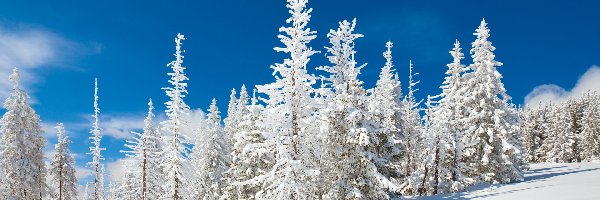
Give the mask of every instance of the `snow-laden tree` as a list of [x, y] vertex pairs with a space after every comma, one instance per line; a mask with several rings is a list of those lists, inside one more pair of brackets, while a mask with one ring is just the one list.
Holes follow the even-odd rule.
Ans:
[[101, 129], [99, 126], [99, 114], [100, 110], [98, 106], [98, 84], [97, 79], [95, 79], [94, 98], [94, 113], [92, 116], [93, 118], [92, 129], [90, 129], [91, 137], [90, 136], [92, 146], [88, 149], [91, 151], [87, 154], [92, 154], [92, 160], [86, 164], [92, 169], [94, 178], [93, 179], [92, 186], [91, 199], [96, 200], [105, 200], [105, 195], [104, 174], [103, 165], [100, 161], [105, 160], [100, 152], [106, 149], [101, 147], [101, 141], [102, 137], [101, 133]]
[[432, 98], [428, 98], [426, 114], [425, 118], [426, 122], [426, 126], [422, 156], [424, 159], [419, 172], [413, 175], [413, 184], [419, 184], [415, 187], [420, 195], [429, 195], [459, 191], [465, 188], [469, 181], [469, 179], [463, 176], [461, 171], [464, 167], [462, 160], [463, 143], [462, 142], [462, 135], [465, 129], [460, 122], [465, 113], [463, 105], [465, 84], [462, 77], [462, 73], [466, 71], [466, 67], [461, 64], [461, 59], [464, 57], [461, 51], [460, 44], [457, 40], [453, 48], [450, 52], [453, 58], [453, 62], [447, 65], [446, 77], [441, 88], [443, 93], [433, 98], [441, 98], [436, 102], [432, 102]]
[[460, 42], [456, 39], [453, 50], [449, 51], [453, 58], [453, 62], [447, 65], [448, 69], [445, 74], [447, 75], [441, 87], [442, 91], [440, 98], [438, 107], [434, 114], [433, 124], [437, 132], [444, 137], [449, 137], [448, 145], [450, 145], [448, 155], [450, 161], [447, 167], [451, 171], [452, 175], [451, 181], [448, 188], [443, 189], [445, 192], [462, 190], [471, 180], [461, 175], [464, 168], [463, 157], [464, 146], [463, 141], [463, 134], [467, 128], [461, 123], [461, 119], [467, 115], [464, 105], [465, 101], [465, 81], [462, 76], [464, 72], [468, 71], [468, 68], [463, 65], [461, 61], [464, 57], [460, 46]]
[[[242, 121], [244, 116], [248, 114], [249, 110], [248, 109], [248, 104], [249, 96], [245, 85], [242, 85], [240, 89], [240, 94], [238, 100], [236, 104], [236, 111], [234, 114], [238, 124]], [[240, 128], [239, 125], [236, 131], [237, 132], [238, 132]]]
[[76, 172], [74, 167], [75, 160], [69, 148], [71, 141], [68, 136], [66, 136], [63, 124], [59, 123], [56, 127], [57, 131], [58, 142], [55, 146], [55, 151], [52, 158], [48, 172], [50, 179], [50, 185], [52, 189], [49, 198], [55, 200], [73, 200], [78, 199], [77, 182], [75, 174]]
[[524, 155], [526, 160], [533, 163], [542, 162], [544, 157], [541, 151], [541, 147], [547, 135], [548, 118], [547, 114], [548, 106], [536, 109], [524, 109], [522, 116], [523, 145], [525, 149]]
[[224, 177], [224, 182], [226, 185], [223, 191], [222, 199], [254, 199], [256, 194], [262, 186], [262, 182], [256, 181], [248, 181], [258, 176], [266, 174], [273, 166], [273, 148], [265, 143], [264, 129], [264, 115], [263, 113], [264, 107], [258, 103], [257, 97], [253, 95], [250, 105], [245, 105], [241, 99], [238, 105], [238, 110], [242, 110], [241, 106], [246, 106], [248, 111], [241, 119], [238, 130], [234, 136], [234, 144], [231, 153], [231, 165]]
[[587, 106], [583, 112], [583, 116], [581, 121], [582, 125], [581, 139], [582, 143], [582, 147], [581, 156], [584, 161], [589, 161], [596, 160], [600, 159], [600, 95], [593, 93], [588, 93], [582, 98], [587, 102]]
[[324, 199], [389, 199], [386, 189], [390, 188], [388, 179], [378, 172], [375, 163], [384, 163], [376, 151], [381, 142], [376, 133], [370, 133], [369, 128], [366, 96], [366, 92], [358, 78], [360, 71], [365, 65], [358, 65], [355, 59], [354, 40], [364, 36], [353, 32], [357, 21], [350, 22], [343, 20], [337, 30], [331, 30], [327, 35], [330, 41], [331, 47], [326, 47], [328, 54], [328, 58], [332, 65], [318, 68], [330, 74], [325, 80], [330, 82], [333, 92], [326, 100], [328, 105], [321, 111], [321, 134], [325, 137], [324, 154], [322, 165], [323, 176], [329, 184], [325, 184]]
[[154, 125], [154, 108], [151, 98], [148, 104], [148, 113], [144, 121], [145, 124], [142, 133], [138, 133], [134, 132], [133, 140], [127, 140], [125, 146], [129, 150], [121, 151], [126, 154], [126, 166], [124, 175], [118, 184], [114, 184], [115, 188], [113, 195], [120, 199], [140, 199], [144, 200], [159, 199], [163, 193], [162, 187], [163, 181], [161, 166], [161, 159], [160, 155], [162, 151], [160, 144], [161, 142], [161, 137], [157, 129]]
[[237, 131], [237, 126], [239, 123], [239, 119], [235, 118], [238, 116], [237, 111], [238, 106], [239, 108], [238, 101], [239, 101], [237, 97], [236, 96], [236, 91], [234, 87], [231, 91], [229, 103], [228, 102], [227, 115], [223, 120], [224, 124], [224, 130], [227, 141], [229, 146], [233, 146], [234, 142], [235, 144], [234, 138]]
[[226, 153], [229, 152], [227, 142], [224, 136], [223, 128], [221, 126], [221, 121], [220, 112], [216, 104], [216, 99], [213, 99], [209, 109], [208, 108], [209, 113], [207, 117], [207, 126], [197, 131], [198, 138], [190, 155], [195, 173], [195, 179], [193, 180], [194, 188], [192, 199], [201, 199], [210, 200], [220, 198], [223, 186], [223, 176], [227, 169], [230, 163], [229, 155]]
[[576, 136], [572, 134], [571, 128], [569, 120], [570, 119], [569, 114], [567, 110], [566, 104], [559, 104], [556, 108], [551, 110], [549, 117], [550, 119], [550, 123], [548, 127], [548, 136], [545, 140], [541, 148], [544, 153], [544, 160], [547, 162], [574, 162], [576, 157], [574, 148]]
[[29, 200], [35, 200], [44, 198], [47, 194], [46, 175], [46, 166], [43, 160], [43, 151], [46, 140], [43, 138], [40, 123], [40, 119], [33, 108], [27, 102], [29, 98], [28, 94], [20, 88], [20, 74], [17, 68], [14, 68], [12, 74], [8, 77], [13, 86], [10, 96], [5, 101], [3, 106], [6, 110], [0, 121], [0, 176], [1, 189], [0, 199]]
[[184, 172], [186, 165], [189, 152], [189, 132], [188, 124], [189, 106], [183, 100], [187, 93], [187, 78], [184, 71], [186, 68], [182, 65], [184, 56], [181, 49], [182, 41], [186, 39], [183, 34], [178, 34], [175, 40], [176, 45], [175, 60], [166, 65], [174, 71], [167, 73], [170, 77], [169, 83], [173, 86], [164, 88], [165, 92], [169, 99], [165, 104], [167, 108], [165, 112], [168, 118], [167, 120], [160, 123], [163, 137], [164, 148], [162, 153], [163, 159], [161, 167], [164, 171], [164, 178], [162, 199], [171, 199], [175, 200], [184, 199], [189, 196], [189, 192], [186, 187], [189, 180]]
[[501, 80], [502, 76], [496, 69], [503, 64], [497, 61], [493, 52], [495, 48], [489, 40], [490, 34], [486, 23], [484, 19], [474, 34], [477, 38], [472, 44], [471, 55], [474, 63], [470, 65], [471, 72], [465, 74], [467, 88], [465, 105], [467, 112], [462, 124], [467, 127], [463, 138], [465, 143], [464, 158], [466, 166], [466, 175], [487, 182], [500, 182], [505, 183], [523, 180], [523, 174], [518, 160], [512, 160], [515, 156], [521, 154], [517, 144], [512, 141], [515, 131], [519, 131], [515, 118], [515, 114], [508, 104], [509, 98]]
[[397, 116], [398, 117], [397, 126], [399, 128], [400, 138], [399, 136], [401, 151], [401, 158], [402, 162], [400, 163], [402, 171], [403, 177], [410, 177], [420, 164], [421, 160], [419, 153], [422, 150], [423, 130], [422, 122], [419, 113], [421, 109], [420, 105], [423, 101], [417, 101], [414, 93], [419, 90], [414, 87], [421, 81], [416, 81], [412, 78], [419, 73], [413, 73], [413, 65], [411, 60], [409, 63], [409, 79], [406, 96], [403, 98], [401, 110], [402, 114]]
[[573, 162], [582, 162], [581, 153], [582, 149], [581, 148], [581, 133], [583, 128], [581, 121], [583, 113], [584, 106], [581, 98], [577, 99], [571, 98], [565, 102], [568, 114], [568, 119], [570, 128], [566, 130], [570, 131], [570, 133], [566, 133], [573, 136], [574, 142], [572, 145], [572, 147], [574, 158]]
[[264, 181], [263, 187], [257, 194], [256, 199], [316, 199], [314, 177], [319, 173], [315, 163], [308, 162], [311, 155], [311, 143], [305, 141], [309, 138], [314, 137], [314, 133], [308, 132], [306, 128], [311, 126], [309, 119], [313, 116], [314, 105], [312, 97], [314, 90], [312, 86], [315, 82], [315, 77], [307, 72], [307, 64], [311, 55], [317, 52], [306, 45], [316, 37], [314, 31], [307, 27], [312, 9], [306, 9], [307, 0], [288, 0], [287, 6], [291, 15], [286, 21], [290, 26], [278, 29], [282, 33], [278, 37], [285, 47], [278, 47], [274, 48], [277, 52], [289, 53], [289, 58], [284, 59], [283, 63], [277, 63], [271, 67], [274, 71], [275, 82], [269, 84], [257, 86], [259, 91], [268, 96], [266, 112], [268, 142], [274, 144], [276, 155], [276, 162], [271, 170], [266, 174], [255, 178], [256, 181], [260, 180]]
[[400, 164], [402, 162], [400, 153], [401, 145], [400, 140], [401, 136], [398, 120], [403, 118], [401, 110], [402, 107], [400, 82], [396, 76], [392, 58], [392, 51], [393, 43], [389, 40], [386, 44], [387, 49], [383, 54], [386, 61], [380, 72], [378, 81], [376, 83], [376, 87], [370, 90], [370, 94], [368, 98], [368, 106], [369, 118], [372, 128], [371, 135], [375, 137], [375, 145], [373, 151], [379, 159], [375, 163], [380, 173], [384, 176], [388, 178], [393, 182], [397, 184], [401, 183], [402, 177], [402, 170]]
[[431, 96], [427, 96], [426, 107], [424, 119], [425, 123], [423, 132], [424, 132], [421, 144], [423, 148], [419, 155], [422, 159], [417, 169], [408, 179], [407, 183], [408, 185], [405, 189], [406, 194], [411, 195], [432, 195], [441, 193], [445, 193], [451, 190], [453, 184], [452, 177], [453, 170], [449, 167], [452, 163], [452, 159], [448, 155], [453, 152], [451, 148], [452, 139], [452, 135], [447, 133], [444, 127], [440, 127], [441, 124], [435, 124], [440, 116], [435, 116], [440, 113], [439, 107], [435, 106]]

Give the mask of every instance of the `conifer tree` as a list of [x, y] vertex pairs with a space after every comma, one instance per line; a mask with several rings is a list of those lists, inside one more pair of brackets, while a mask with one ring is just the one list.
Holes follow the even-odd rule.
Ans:
[[217, 199], [221, 196], [223, 185], [222, 178], [230, 163], [229, 155], [226, 153], [229, 152], [221, 125], [221, 121], [220, 112], [216, 104], [216, 99], [213, 99], [209, 109], [208, 110], [207, 127], [198, 131], [198, 139], [190, 156], [194, 165], [196, 179], [194, 181], [195, 186], [194, 189], [193, 199]]
[[464, 138], [465, 144], [464, 158], [467, 166], [470, 170], [466, 171], [467, 175], [486, 182], [499, 182], [504, 183], [522, 181], [523, 177], [519, 160], [514, 160], [521, 151], [511, 138], [518, 133], [518, 125], [514, 119], [514, 113], [508, 105], [509, 98], [501, 80], [502, 76], [496, 69], [503, 64], [496, 61], [493, 52], [495, 48], [489, 40], [490, 34], [486, 23], [483, 19], [480, 25], [474, 34], [477, 38], [472, 44], [471, 54], [474, 63], [470, 67], [472, 71], [465, 75], [468, 87], [465, 95], [467, 99], [465, 103], [467, 114], [464, 119], [464, 126], [469, 127], [465, 132]]
[[466, 71], [465, 66], [461, 64], [462, 54], [459, 41], [455, 41], [453, 50], [449, 51], [453, 58], [453, 62], [447, 65], [446, 77], [441, 87], [442, 93], [434, 98], [440, 98], [439, 102], [433, 102], [432, 99], [428, 98], [426, 114], [425, 118], [426, 124], [424, 143], [425, 148], [422, 154], [424, 159], [420, 170], [425, 170], [429, 172], [428, 176], [417, 175], [415, 183], [419, 184], [420, 194], [435, 194], [453, 192], [462, 190], [466, 186], [469, 179], [463, 176], [461, 171], [464, 167], [462, 160], [463, 145], [462, 140], [462, 135], [465, 129], [460, 122], [465, 113], [463, 106], [464, 96], [462, 92], [465, 88], [464, 82], [462, 78], [462, 73]]
[[0, 199], [35, 200], [44, 198], [47, 192], [46, 177], [46, 166], [43, 160], [43, 151], [46, 140], [42, 136], [42, 132], [40, 124], [40, 119], [33, 108], [27, 102], [29, 98], [28, 94], [20, 88], [20, 74], [17, 68], [14, 68], [12, 73], [9, 78], [13, 85], [12, 91], [10, 95], [5, 101], [3, 107], [7, 110], [0, 120], [0, 175], [2, 175], [0, 188], [4, 190], [0, 195]]
[[235, 133], [234, 144], [231, 153], [231, 166], [225, 174], [224, 181], [226, 185], [223, 191], [222, 199], [254, 199], [262, 184], [261, 180], [253, 180], [256, 176], [265, 175], [271, 168], [274, 161], [272, 147], [267, 146], [266, 139], [264, 135], [265, 126], [264, 121], [264, 107], [258, 103], [258, 99], [254, 94], [249, 105], [238, 104], [238, 110], [240, 106], [247, 106], [248, 113], [243, 116], [239, 124], [239, 130]]
[[57, 129], [58, 142], [55, 146], [55, 152], [50, 163], [49, 172], [50, 182], [53, 190], [50, 196], [51, 199], [56, 200], [73, 200], [78, 199], [77, 182], [75, 174], [76, 172], [74, 166], [75, 160], [69, 148], [71, 141], [68, 136], [66, 136], [63, 124], [59, 123], [55, 128]]
[[309, 120], [313, 116], [314, 105], [312, 97], [314, 90], [312, 86], [315, 82], [315, 77], [307, 72], [307, 64], [311, 55], [317, 52], [306, 45], [316, 37], [314, 31], [307, 27], [312, 9], [306, 9], [307, 0], [288, 0], [288, 6], [291, 17], [286, 21], [291, 26], [278, 29], [281, 33], [278, 37], [285, 47], [279, 47], [273, 48], [279, 52], [289, 53], [290, 57], [285, 59], [282, 63], [278, 63], [270, 67], [274, 69], [275, 82], [257, 87], [260, 92], [268, 95], [266, 114], [269, 126], [267, 131], [269, 141], [276, 150], [276, 162], [270, 172], [255, 178], [264, 180], [264, 185], [257, 194], [256, 199], [315, 199], [315, 190], [314, 177], [319, 173], [315, 163], [309, 162], [311, 144], [305, 141], [310, 138], [315, 136], [304, 128], [309, 126]]
[[414, 81], [412, 77], [418, 75], [418, 73], [413, 73], [413, 65], [411, 60], [409, 63], [409, 79], [407, 95], [403, 98], [401, 112], [402, 110], [402, 115], [396, 116], [400, 118], [398, 123], [400, 128], [401, 153], [402, 162], [401, 163], [401, 167], [404, 177], [410, 177], [419, 165], [420, 161], [419, 153], [422, 149], [423, 132], [421, 118], [419, 114], [420, 110], [421, 110], [420, 105], [422, 101], [417, 101], [414, 93], [419, 90], [414, 87], [421, 81]]
[[153, 124], [154, 114], [154, 108], [151, 98], [148, 104], [148, 114], [144, 121], [145, 124], [142, 133], [138, 133], [134, 132], [135, 137], [131, 140], [127, 140], [125, 146], [128, 150], [121, 152], [126, 153], [127, 158], [126, 162], [127, 168], [124, 176], [118, 185], [114, 185], [117, 193], [120, 199], [140, 199], [144, 200], [155, 199], [159, 199], [163, 193], [162, 186], [163, 182], [162, 171], [160, 167], [161, 161], [160, 155], [162, 151], [160, 143], [162, 142], [160, 134]]
[[160, 123], [165, 145], [162, 155], [164, 159], [162, 165], [165, 175], [165, 180], [163, 189], [164, 191], [162, 199], [169, 199], [178, 200], [186, 198], [189, 194], [185, 183], [189, 182], [184, 172], [187, 162], [187, 157], [189, 153], [189, 140], [188, 123], [187, 119], [189, 114], [189, 106], [183, 100], [187, 93], [187, 78], [184, 71], [187, 68], [182, 65], [184, 56], [181, 49], [182, 41], [186, 39], [183, 34], [178, 34], [175, 40], [176, 45], [175, 60], [166, 65], [174, 71], [167, 73], [171, 77], [169, 83], [173, 86], [163, 88], [170, 100], [165, 103], [167, 108], [166, 113], [168, 119]]
[[238, 99], [236, 96], [236, 91], [234, 87], [231, 91], [230, 98], [228, 105], [227, 111], [227, 115], [224, 119], [224, 130], [227, 141], [229, 146], [233, 146], [234, 142], [235, 144], [234, 138], [237, 131], [237, 125], [239, 121], [236, 117], [238, 116], [237, 111], [237, 110], [240, 106], [238, 104]]
[[92, 161], [87, 163], [90, 168], [92, 168], [94, 174], [94, 178], [92, 184], [91, 199], [96, 200], [105, 200], [105, 191], [103, 166], [101, 162], [104, 158], [100, 152], [106, 149], [101, 147], [101, 138], [102, 140], [101, 130], [99, 126], [99, 114], [100, 110], [98, 106], [98, 84], [97, 79], [95, 79], [94, 100], [94, 113], [92, 116], [94, 120], [90, 132], [93, 136], [89, 137], [92, 140], [89, 154], [93, 155], [92, 156]]
[[380, 72], [378, 81], [376, 83], [376, 87], [371, 90], [368, 102], [369, 117], [371, 122], [376, 139], [376, 145], [373, 152], [380, 158], [376, 164], [379, 172], [384, 176], [396, 183], [400, 183], [402, 178], [402, 170], [400, 164], [401, 163], [400, 140], [402, 134], [398, 122], [399, 119], [403, 118], [401, 110], [402, 107], [400, 82], [396, 76], [392, 58], [392, 51], [393, 43], [389, 40], [386, 44], [387, 49], [383, 54], [386, 61]]
[[587, 93], [583, 98], [588, 104], [583, 112], [582, 123], [581, 142], [582, 140], [582, 150], [581, 154], [584, 161], [590, 161], [600, 159], [600, 95], [593, 93]]
[[340, 22], [338, 30], [331, 30], [328, 37], [332, 46], [326, 48], [328, 52], [328, 58], [333, 65], [318, 68], [331, 74], [326, 80], [330, 82], [333, 91], [320, 115], [323, 125], [321, 131], [325, 138], [325, 161], [322, 167], [325, 179], [331, 183], [326, 185], [325, 199], [389, 199], [387, 192], [389, 181], [377, 171], [377, 166], [373, 163], [384, 163], [375, 151], [380, 143], [377, 133], [369, 133], [371, 124], [367, 122], [368, 116], [366, 97], [366, 92], [357, 76], [365, 65], [358, 66], [355, 59], [354, 40], [364, 36], [354, 33], [356, 21], [351, 22], [345, 21]]

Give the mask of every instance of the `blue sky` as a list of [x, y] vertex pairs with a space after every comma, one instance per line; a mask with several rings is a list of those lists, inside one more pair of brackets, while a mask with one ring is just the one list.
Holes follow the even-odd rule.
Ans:
[[[57, 122], [64, 122], [69, 135], [76, 141], [71, 147], [78, 154], [77, 161], [80, 166], [87, 161], [88, 133], [92, 105], [94, 77], [99, 77], [101, 122], [106, 134], [103, 146], [110, 149], [105, 153], [107, 166], [121, 158], [122, 140], [130, 131], [141, 127], [146, 110], [148, 97], [153, 99], [159, 112], [163, 111], [166, 97], [161, 87], [167, 86], [167, 63], [173, 59], [175, 35], [180, 32], [188, 38], [182, 47], [186, 50], [184, 62], [190, 81], [186, 101], [193, 108], [205, 110], [214, 96], [219, 102], [219, 106], [224, 113], [231, 88], [272, 82], [270, 65], [283, 59], [284, 55], [272, 50], [281, 43], [276, 38], [278, 27], [283, 26], [288, 15], [284, 1], [267, 0], [263, 1], [238, 0], [234, 1], [183, 1], [175, 3], [164, 1], [106, 1], [102, 2], [82, 1], [24, 1], [4, 2], [0, 9], [0, 97], [5, 98], [7, 87], [5, 79], [13, 66], [20, 67], [25, 74], [24, 82], [44, 123], [45, 130], [49, 130]], [[418, 97], [423, 98], [428, 94], [437, 94], [446, 69], [445, 65], [452, 61], [449, 52], [455, 39], [460, 39], [466, 55], [474, 38], [472, 34], [483, 17], [488, 22], [492, 35], [490, 39], [497, 48], [495, 57], [505, 65], [498, 69], [504, 76], [504, 84], [516, 104], [524, 104], [526, 96], [535, 89], [539, 93], [560, 99], [584, 88], [599, 88], [600, 70], [589, 67], [600, 63], [599, 15], [600, 3], [592, 1], [405, 1], [312, 0], [308, 5], [314, 9], [309, 27], [317, 31], [317, 38], [311, 45], [314, 49], [322, 51], [328, 40], [325, 36], [329, 29], [336, 28], [340, 20], [358, 18], [356, 31], [366, 36], [356, 42], [358, 63], [368, 63], [360, 77], [367, 87], [373, 87], [384, 60], [382, 56], [386, 40], [394, 41], [393, 57], [402, 81], [406, 83], [409, 59], [413, 60], [415, 69], [421, 82]], [[313, 56], [308, 66], [312, 73], [316, 66], [328, 64], [323, 53]], [[50, 132], [48, 150], [53, 147], [54, 140]], [[471, 63], [468, 55], [465, 63]]]

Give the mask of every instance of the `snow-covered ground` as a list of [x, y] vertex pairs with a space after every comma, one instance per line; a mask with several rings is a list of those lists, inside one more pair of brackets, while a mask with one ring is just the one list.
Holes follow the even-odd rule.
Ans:
[[579, 200], [600, 200], [600, 163], [545, 163], [543, 164], [532, 164], [529, 171], [527, 172], [525, 181], [520, 183], [501, 185], [482, 185], [471, 188], [468, 191], [454, 194], [439, 195], [428, 197], [422, 197], [417, 199], [426, 199], [430, 200], [445, 199], [504, 199], [515, 200], [522, 199], [535, 200], [539, 199], [546, 200], [558, 199]]

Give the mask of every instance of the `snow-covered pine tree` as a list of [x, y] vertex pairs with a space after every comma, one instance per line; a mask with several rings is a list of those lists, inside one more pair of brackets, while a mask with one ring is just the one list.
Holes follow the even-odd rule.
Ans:
[[544, 160], [547, 162], [575, 162], [575, 152], [573, 148], [575, 143], [575, 137], [572, 133], [569, 119], [570, 119], [566, 104], [559, 104], [551, 110], [549, 118], [548, 136], [544, 142], [541, 148], [544, 153]]
[[281, 33], [278, 37], [285, 47], [275, 47], [276, 51], [290, 54], [290, 58], [284, 59], [283, 63], [277, 63], [270, 67], [274, 69], [275, 82], [269, 84], [257, 86], [260, 92], [268, 95], [266, 114], [269, 127], [267, 131], [269, 141], [276, 149], [276, 162], [269, 173], [255, 178], [264, 180], [264, 185], [257, 194], [256, 199], [316, 199], [314, 178], [319, 172], [314, 163], [308, 162], [311, 155], [311, 144], [306, 142], [308, 137], [315, 137], [313, 133], [307, 132], [305, 128], [310, 126], [310, 119], [313, 114], [313, 98], [314, 90], [311, 86], [316, 82], [314, 76], [307, 73], [307, 64], [311, 55], [317, 52], [306, 45], [316, 37], [314, 31], [307, 27], [312, 9], [306, 9], [307, 0], [287, 0], [290, 16], [286, 21], [291, 26], [278, 29]]
[[0, 194], [0, 199], [30, 200], [36, 200], [44, 198], [47, 194], [46, 175], [46, 166], [43, 160], [43, 150], [46, 141], [42, 135], [43, 132], [40, 125], [40, 119], [33, 108], [27, 102], [29, 98], [28, 94], [20, 88], [20, 74], [17, 68], [14, 68], [12, 73], [8, 79], [14, 84], [10, 95], [5, 101], [3, 106], [7, 110], [0, 120], [0, 173], [4, 177], [0, 177], [1, 181], [2, 194]]
[[461, 123], [466, 114], [466, 110], [464, 106], [465, 100], [464, 92], [466, 83], [462, 75], [469, 69], [461, 63], [464, 55], [460, 46], [460, 42], [457, 39], [454, 44], [454, 48], [449, 52], [453, 58], [453, 62], [447, 65], [448, 69], [445, 74], [447, 75], [441, 87], [442, 91], [439, 102], [439, 108], [435, 115], [434, 123], [441, 135], [450, 134], [449, 138], [450, 151], [448, 156], [451, 161], [448, 167], [452, 174], [452, 181], [449, 188], [443, 189], [447, 192], [453, 192], [462, 190], [468, 184], [473, 180], [462, 175], [462, 171], [464, 167], [463, 158], [464, 145], [463, 142], [463, 137], [466, 127]]
[[265, 142], [264, 130], [264, 117], [263, 113], [264, 107], [259, 104], [254, 92], [250, 105], [238, 104], [238, 110], [240, 106], [247, 106], [248, 113], [243, 116], [239, 124], [239, 129], [234, 136], [234, 144], [231, 153], [231, 166], [225, 174], [224, 181], [226, 185], [223, 191], [222, 199], [255, 199], [255, 194], [259, 191], [262, 184], [261, 180], [248, 181], [258, 176], [266, 174], [272, 167], [274, 160], [273, 147], [268, 146]]
[[523, 141], [523, 145], [525, 149], [525, 159], [529, 162], [533, 163], [542, 162], [542, 157], [540, 153], [541, 147], [544, 142], [545, 136], [547, 131], [545, 127], [547, 124], [547, 105], [546, 107], [533, 109], [528, 108], [523, 111], [522, 119]]
[[401, 166], [400, 137], [401, 139], [400, 127], [397, 127], [399, 119], [403, 118], [401, 110], [402, 107], [400, 82], [396, 76], [392, 58], [392, 51], [393, 43], [389, 40], [386, 44], [386, 51], [382, 54], [386, 61], [380, 72], [378, 81], [376, 83], [376, 87], [370, 90], [370, 94], [368, 98], [368, 108], [370, 121], [373, 128], [372, 133], [376, 138], [376, 144], [374, 152], [380, 159], [375, 163], [380, 173], [391, 181], [396, 184], [401, 184], [403, 178]]
[[73, 200], [78, 199], [77, 182], [75, 174], [76, 172], [74, 166], [75, 160], [69, 148], [71, 141], [68, 136], [66, 136], [63, 124], [59, 123], [55, 128], [57, 129], [58, 142], [55, 146], [55, 151], [50, 164], [49, 171], [50, 183], [53, 190], [48, 198], [55, 200]]
[[[419, 184], [420, 194], [435, 194], [459, 191], [465, 188], [469, 181], [469, 179], [463, 176], [461, 171], [464, 167], [462, 160], [463, 143], [462, 142], [462, 135], [465, 129], [460, 122], [465, 113], [462, 103], [464, 102], [464, 95], [462, 94], [465, 84], [462, 78], [462, 73], [466, 71], [466, 67], [460, 63], [463, 56], [458, 40], [454, 43], [454, 47], [450, 52], [453, 58], [453, 62], [447, 65], [446, 77], [441, 87], [442, 93], [434, 98], [440, 98], [439, 102], [433, 102], [428, 98], [426, 114], [426, 128], [424, 142], [425, 149], [421, 156], [425, 158], [421, 166], [421, 171], [429, 172], [428, 176], [422, 176], [421, 173], [416, 173], [415, 182]], [[438, 103], [435, 106], [431, 103]]]
[[189, 114], [189, 106], [183, 100], [187, 93], [187, 78], [184, 71], [186, 68], [182, 65], [184, 56], [181, 49], [182, 41], [186, 39], [183, 34], [178, 34], [175, 40], [176, 45], [175, 60], [166, 65], [174, 71], [167, 73], [171, 77], [169, 83], [173, 86], [163, 88], [170, 100], [165, 103], [167, 109], [165, 112], [168, 118], [167, 120], [160, 123], [165, 146], [162, 153], [163, 159], [162, 167], [164, 171], [163, 195], [161, 199], [171, 199], [175, 200], [184, 199], [189, 195], [185, 184], [189, 181], [184, 172], [187, 162], [187, 157], [189, 153], [188, 123], [187, 119]]
[[[236, 111], [234, 115], [238, 122], [238, 124], [242, 121], [244, 116], [248, 114], [249, 110], [248, 109], [248, 104], [249, 96], [245, 85], [242, 85], [240, 89], [240, 93], [239, 98], [236, 104]], [[237, 129], [238, 131], [239, 129], [239, 125]]]
[[229, 103], [228, 102], [227, 116], [223, 119], [224, 125], [224, 130], [227, 141], [229, 146], [233, 146], [234, 142], [235, 144], [234, 138], [237, 131], [237, 126], [239, 122], [239, 121], [236, 117], [238, 116], [237, 112], [237, 108], [239, 108], [238, 101], [239, 101], [237, 97], [236, 96], [236, 91], [234, 87], [231, 91]]
[[512, 143], [515, 127], [514, 113], [507, 103], [510, 99], [501, 80], [502, 76], [496, 69], [503, 64], [497, 61], [493, 52], [495, 48], [488, 39], [490, 35], [486, 21], [482, 20], [474, 35], [478, 37], [472, 44], [471, 54], [474, 63], [470, 67], [472, 72], [465, 74], [467, 85], [467, 90], [465, 94], [467, 100], [465, 104], [468, 113], [464, 120], [464, 124], [467, 128], [464, 136], [465, 146], [464, 157], [467, 169], [465, 174], [478, 180], [492, 183], [499, 182], [503, 183], [521, 181], [523, 180], [523, 174], [519, 165], [520, 161], [512, 160], [515, 154], [521, 154], [516, 144]]
[[98, 106], [98, 82], [95, 78], [94, 99], [94, 113], [92, 116], [93, 118], [92, 129], [90, 129], [91, 137], [90, 136], [92, 146], [88, 149], [91, 151], [87, 154], [92, 154], [92, 161], [88, 162], [87, 164], [92, 170], [94, 174], [94, 178], [92, 184], [91, 199], [96, 200], [105, 200], [105, 191], [103, 166], [101, 162], [104, 159], [100, 152], [106, 149], [101, 147], [101, 140], [102, 136], [101, 134], [101, 130], [99, 126], [99, 114], [100, 110]]
[[419, 113], [421, 109], [420, 106], [422, 100], [417, 102], [414, 93], [418, 91], [415, 87], [420, 81], [413, 80], [413, 76], [419, 75], [417, 73], [413, 73], [413, 65], [411, 60], [409, 63], [409, 79], [407, 95], [403, 98], [401, 106], [402, 115], [396, 116], [401, 118], [397, 122], [401, 136], [400, 137], [401, 156], [402, 162], [400, 163], [402, 171], [403, 177], [410, 177], [412, 174], [418, 167], [421, 162], [421, 158], [419, 154], [423, 148], [422, 144], [423, 138], [423, 127], [420, 115]]
[[321, 134], [325, 136], [324, 160], [322, 167], [324, 179], [330, 183], [325, 185], [325, 192], [323, 198], [328, 199], [389, 199], [387, 192], [389, 181], [377, 171], [377, 167], [373, 162], [384, 163], [376, 152], [380, 139], [376, 133], [369, 134], [368, 112], [366, 98], [366, 92], [357, 76], [365, 65], [358, 66], [355, 59], [354, 40], [364, 36], [354, 33], [356, 19], [351, 22], [343, 20], [337, 30], [331, 30], [327, 35], [330, 41], [331, 47], [325, 47], [329, 53], [328, 57], [333, 66], [326, 66], [318, 68], [331, 74], [325, 80], [331, 83], [333, 91], [327, 100], [327, 107], [321, 110]]
[[596, 160], [600, 159], [600, 95], [590, 92], [583, 96], [584, 100], [588, 104], [583, 112], [582, 125], [581, 139], [582, 143], [582, 150], [581, 155], [584, 161], [589, 161]]
[[433, 105], [432, 97], [428, 96], [426, 103], [426, 107], [424, 119], [425, 123], [423, 133], [423, 139], [421, 144], [423, 148], [419, 155], [422, 160], [415, 172], [408, 178], [406, 191], [408, 195], [431, 195], [448, 192], [452, 187], [453, 182], [452, 177], [453, 170], [449, 167], [452, 163], [452, 159], [448, 158], [448, 154], [452, 152], [451, 146], [452, 140], [451, 134], [443, 133], [446, 131], [444, 126], [440, 127], [441, 124], [434, 124], [442, 117], [435, 114], [440, 114], [438, 108]]
[[208, 108], [209, 113], [207, 117], [207, 125], [205, 128], [198, 130], [198, 138], [191, 154], [190, 155], [195, 170], [194, 191], [192, 195], [192, 199], [219, 199], [222, 193], [223, 184], [222, 179], [230, 163], [228, 147], [221, 124], [220, 112], [216, 104], [216, 99], [213, 99], [209, 109]]
[[569, 119], [569, 124], [570, 128], [568, 129], [571, 133], [568, 134], [573, 136], [574, 142], [571, 148], [573, 149], [574, 157], [573, 162], [581, 162], [582, 158], [581, 157], [581, 142], [582, 144], [581, 137], [582, 125], [581, 121], [583, 113], [584, 106], [581, 98], [578, 99], [570, 98], [566, 103]]
[[159, 199], [163, 193], [162, 186], [163, 182], [162, 171], [160, 166], [161, 162], [160, 154], [162, 150], [160, 145], [161, 141], [161, 137], [157, 129], [153, 124], [154, 114], [154, 108], [151, 98], [148, 103], [148, 114], [144, 121], [145, 124], [142, 133], [138, 133], [134, 132], [135, 137], [131, 140], [126, 141], [125, 147], [130, 150], [120, 151], [126, 154], [127, 158], [126, 162], [127, 166], [125, 174], [120, 183], [115, 186], [116, 191], [112, 193], [118, 193], [119, 199], [140, 199], [144, 200]]

